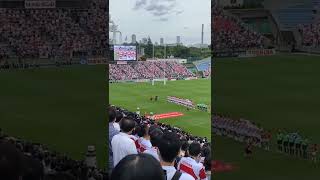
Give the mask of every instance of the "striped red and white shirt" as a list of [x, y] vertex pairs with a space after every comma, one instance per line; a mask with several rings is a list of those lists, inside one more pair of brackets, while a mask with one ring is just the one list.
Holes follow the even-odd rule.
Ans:
[[136, 141], [138, 141], [138, 145], [139, 147], [138, 152], [143, 153], [145, 150], [150, 149], [152, 148], [152, 144], [151, 144], [150, 140], [148, 140], [142, 137], [141, 137]]
[[140, 147], [138, 141], [139, 137], [138, 137], [134, 135], [130, 135], [130, 140], [131, 138], [134, 142], [137, 150], [139, 152]]
[[143, 153], [150, 154], [151, 155], [159, 161], [160, 161], [158, 153], [157, 147], [154, 147], [150, 148], [144, 151]]
[[178, 170], [180, 170], [182, 172], [187, 173], [192, 176], [197, 180], [207, 180], [206, 171], [205, 173], [205, 168], [202, 163], [199, 163], [195, 161], [195, 160], [190, 157], [182, 157], [179, 163], [178, 164]]

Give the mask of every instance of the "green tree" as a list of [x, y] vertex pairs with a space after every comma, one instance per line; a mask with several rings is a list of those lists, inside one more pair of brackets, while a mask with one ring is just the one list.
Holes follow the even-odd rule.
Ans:
[[145, 51], [145, 56], [148, 58], [152, 58], [153, 54], [153, 45], [150, 37], [148, 37], [147, 46], [146, 44]]

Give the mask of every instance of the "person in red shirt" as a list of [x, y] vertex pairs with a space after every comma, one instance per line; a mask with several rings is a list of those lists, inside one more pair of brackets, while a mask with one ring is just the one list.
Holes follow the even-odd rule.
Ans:
[[190, 157], [182, 157], [179, 163], [178, 164], [178, 170], [180, 170], [182, 172], [187, 173], [193, 177], [197, 180], [207, 180], [206, 171], [205, 173], [205, 168], [201, 162], [200, 164], [201, 156], [201, 147], [200, 143], [194, 142], [192, 143], [191, 143], [188, 150], [189, 156]]

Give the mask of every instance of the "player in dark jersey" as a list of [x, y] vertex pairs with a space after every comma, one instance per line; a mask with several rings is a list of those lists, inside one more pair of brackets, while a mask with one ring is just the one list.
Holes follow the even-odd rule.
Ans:
[[281, 153], [283, 150], [283, 142], [284, 136], [282, 132], [279, 132], [277, 135], [277, 139], [278, 149]]
[[302, 139], [300, 136], [296, 138], [295, 141], [295, 155], [299, 157], [302, 156], [302, 152], [301, 147]]
[[308, 152], [309, 140], [307, 139], [303, 139], [302, 142], [302, 148], [303, 154], [303, 158], [307, 159], [308, 158], [308, 154], [307, 150]]
[[294, 155], [294, 148], [295, 136], [291, 134], [290, 133], [289, 140], [289, 153], [290, 155]]
[[288, 134], [284, 136], [283, 141], [284, 151], [285, 153], [289, 153], [289, 135]]
[[252, 155], [252, 150], [253, 146], [252, 148], [252, 142], [249, 141], [246, 146], [245, 149], [245, 157], [249, 157], [249, 159]]

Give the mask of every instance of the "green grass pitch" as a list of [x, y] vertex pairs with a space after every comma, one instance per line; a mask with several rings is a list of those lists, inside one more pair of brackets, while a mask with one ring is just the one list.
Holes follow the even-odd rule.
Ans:
[[[181, 112], [185, 115], [179, 117], [160, 120], [161, 122], [180, 127], [184, 130], [190, 132], [195, 135], [211, 138], [211, 130], [210, 113], [197, 110], [193, 110], [187, 111], [185, 107], [166, 102], [166, 96], [174, 96], [189, 99], [196, 103], [204, 103], [210, 105], [211, 103], [211, 80], [207, 79], [202, 79], [200, 80], [195, 80], [167, 81], [167, 85], [163, 85], [163, 82], [157, 82], [153, 87], [151, 83], [119, 83], [109, 84], [109, 100], [110, 104], [119, 106], [135, 112], [137, 107], [139, 107], [142, 114], [146, 112], [153, 112], [157, 114], [173, 112]], [[159, 100], [156, 102], [149, 100], [151, 96], [155, 96], [159, 96]]]
[[[276, 55], [278, 56], [250, 58], [240, 58], [214, 59], [213, 95], [214, 99], [213, 103], [214, 111], [220, 113], [236, 118], [241, 117], [258, 123], [266, 129], [272, 130], [274, 138], [277, 128], [284, 129], [288, 131], [299, 131], [302, 135], [307, 137], [314, 143], [320, 143], [320, 135], [319, 131], [320, 119], [320, 113], [319, 109], [320, 105], [320, 56], [288, 55]], [[244, 145], [218, 136], [213, 136], [214, 148], [214, 159], [233, 163], [239, 168], [233, 172], [217, 173], [213, 176], [217, 179], [230, 180], [238, 179], [255, 180], [302, 180], [300, 179], [310, 180], [319, 179], [320, 175], [320, 165], [314, 165], [310, 162], [306, 160], [302, 160], [282, 154], [276, 152], [274, 146], [271, 153], [258, 149], [254, 149], [253, 159], [245, 159], [243, 155], [244, 151]]]
[[65, 68], [53, 68], [33, 70], [25, 70], [10, 72], [0, 72], [0, 126], [6, 134], [28, 140], [48, 145], [51, 150], [55, 150], [61, 153], [65, 153], [75, 159], [83, 159], [85, 155], [88, 145], [96, 145], [98, 165], [102, 168], [106, 167], [107, 158], [106, 137], [107, 139], [106, 107], [105, 66], [76, 66]]

